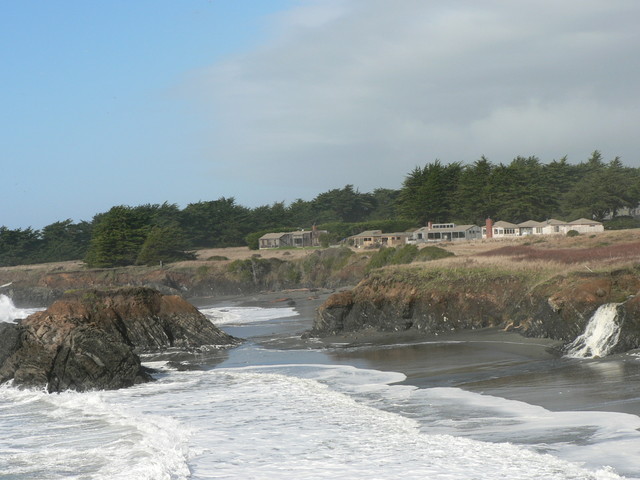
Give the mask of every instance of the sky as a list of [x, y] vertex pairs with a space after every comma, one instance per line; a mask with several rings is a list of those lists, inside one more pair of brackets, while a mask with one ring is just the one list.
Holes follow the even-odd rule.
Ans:
[[535, 155], [544, 163], [566, 156], [571, 163], [585, 161], [596, 148], [608, 161], [618, 156], [626, 166], [640, 167], [640, 2], [633, 0], [154, 0], [91, 2], [82, 0], [3, 0], [0, 4], [0, 214], [0, 224], [10, 228], [39, 228], [61, 220], [86, 221], [116, 205], [177, 204], [181, 209], [192, 203], [232, 197], [246, 207], [313, 199], [317, 194], [350, 184], [363, 193], [379, 188], [399, 188], [410, 170], [434, 161], [472, 163], [483, 155], [494, 163], [509, 163], [514, 157]]

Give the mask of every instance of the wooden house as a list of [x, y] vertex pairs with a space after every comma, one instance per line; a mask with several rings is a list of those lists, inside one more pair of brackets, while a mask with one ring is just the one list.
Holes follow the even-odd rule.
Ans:
[[321, 231], [314, 228], [310, 230], [302, 230], [290, 232], [268, 233], [259, 238], [259, 248], [262, 249], [287, 248], [295, 248], [316, 247], [320, 246], [319, 236], [323, 233], [327, 233], [327, 231]]

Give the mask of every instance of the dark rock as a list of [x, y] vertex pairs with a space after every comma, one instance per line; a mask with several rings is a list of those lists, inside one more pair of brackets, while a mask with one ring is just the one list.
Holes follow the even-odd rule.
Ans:
[[[531, 288], [523, 278], [507, 274], [493, 276], [489, 282], [483, 282], [463, 272], [457, 277], [448, 278], [444, 281], [429, 283], [432, 279], [426, 275], [413, 277], [408, 269], [402, 277], [396, 272], [383, 272], [366, 278], [353, 290], [334, 294], [319, 308], [312, 330], [305, 335], [319, 337], [370, 329], [381, 332], [414, 331], [418, 334], [429, 334], [466, 329], [497, 327], [517, 332], [530, 337], [542, 337], [570, 342], [583, 332], [586, 325], [599, 306], [606, 303], [619, 303], [640, 291], [640, 279], [635, 271], [625, 270], [601, 274], [581, 273], [561, 276]], [[622, 334], [616, 352], [640, 347], [640, 296], [629, 299], [619, 307]]]
[[[15, 353], [20, 347], [22, 342], [21, 343], [22, 330], [20, 326], [14, 323], [10, 323], [0, 322], [0, 367], [5, 361], [5, 360]], [[0, 379], [1, 384], [3, 380]]]
[[44, 311], [35, 313], [18, 324], [1, 328], [8, 334], [0, 336], [0, 383], [12, 378], [16, 385], [34, 387], [47, 387], [51, 393], [71, 389], [81, 391], [92, 389], [116, 389], [151, 380], [150, 375], [141, 365], [137, 352], [174, 347], [196, 349], [210, 345], [221, 346], [235, 345], [240, 341], [221, 331], [194, 307], [178, 296], [161, 294], [157, 291], [145, 288], [126, 288], [109, 291], [87, 290], [68, 294]]

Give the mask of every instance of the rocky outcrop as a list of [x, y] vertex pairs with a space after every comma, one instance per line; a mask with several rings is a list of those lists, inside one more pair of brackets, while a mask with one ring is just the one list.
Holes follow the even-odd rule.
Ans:
[[70, 293], [51, 305], [47, 310], [35, 313], [17, 324], [0, 324], [0, 383], [13, 379], [15, 385], [47, 388], [51, 393], [71, 389], [81, 391], [93, 389], [112, 389], [125, 387], [151, 380], [150, 375], [141, 365], [138, 353], [173, 347], [193, 349], [209, 346], [231, 346], [240, 342], [216, 327], [194, 307], [179, 296], [165, 295], [149, 288], [125, 288], [110, 291], [86, 290]]
[[622, 333], [620, 343], [626, 349], [640, 347], [640, 297], [634, 297], [640, 290], [640, 277], [636, 270], [623, 270], [605, 273], [577, 273], [557, 277], [542, 283], [524, 273], [475, 271], [467, 270], [457, 272], [433, 270], [427, 271], [415, 267], [376, 271], [351, 290], [334, 294], [320, 307], [310, 335], [319, 337], [367, 329], [388, 332], [413, 330], [417, 333], [431, 334], [455, 330], [494, 327], [517, 331], [526, 336], [539, 337], [570, 341], [581, 333], [594, 312], [604, 303], [624, 302], [620, 309], [623, 317]]
[[368, 261], [367, 255], [354, 255], [351, 250], [344, 248], [330, 248], [325, 250], [308, 251], [304, 257], [287, 259], [287, 251], [282, 252], [283, 258], [262, 258], [260, 253], [255, 253], [242, 260], [203, 260], [170, 264], [160, 267], [134, 266], [99, 269], [90, 269], [77, 262], [17, 267], [0, 267], [0, 286], [5, 285], [1, 292], [9, 297], [17, 307], [46, 307], [70, 290], [90, 288], [102, 289], [129, 286], [153, 288], [164, 294], [176, 294], [188, 298], [251, 294], [266, 291], [301, 288], [333, 288], [355, 284], [363, 277]]

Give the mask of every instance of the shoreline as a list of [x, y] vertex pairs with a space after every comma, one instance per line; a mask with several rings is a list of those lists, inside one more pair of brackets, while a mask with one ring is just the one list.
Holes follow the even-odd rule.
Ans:
[[560, 356], [557, 348], [562, 342], [545, 338], [526, 337], [516, 332], [491, 327], [474, 330], [462, 330], [438, 334], [420, 334], [416, 331], [382, 332], [371, 329], [318, 338], [305, 338], [301, 335], [311, 328], [316, 309], [333, 290], [314, 290], [310, 296], [308, 291], [264, 292], [258, 295], [220, 299], [216, 303], [232, 300], [239, 306], [259, 306], [265, 308], [287, 306], [286, 300], [292, 300], [300, 318], [277, 332], [263, 326], [257, 327], [247, 339], [276, 355], [270, 361], [277, 361], [277, 351], [283, 351], [282, 359], [288, 361], [297, 350], [300, 359], [311, 359], [308, 355], [316, 353], [325, 356], [330, 363], [405, 374], [406, 379], [400, 383], [422, 389], [427, 388], [452, 387], [471, 392], [537, 405], [551, 411], [582, 411], [589, 410], [628, 413], [640, 417], [640, 399], [632, 386], [640, 379], [640, 359], [632, 354], [621, 354], [599, 359], [573, 359]]

